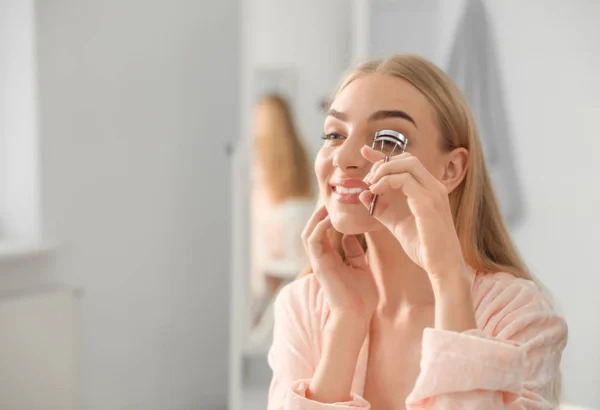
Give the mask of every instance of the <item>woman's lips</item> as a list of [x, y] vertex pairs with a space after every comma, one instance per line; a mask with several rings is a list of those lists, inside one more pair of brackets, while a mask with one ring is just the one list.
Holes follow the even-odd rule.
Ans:
[[361, 204], [359, 197], [362, 192], [368, 189], [368, 185], [363, 180], [357, 179], [339, 179], [330, 181], [330, 185], [334, 199], [344, 204]]

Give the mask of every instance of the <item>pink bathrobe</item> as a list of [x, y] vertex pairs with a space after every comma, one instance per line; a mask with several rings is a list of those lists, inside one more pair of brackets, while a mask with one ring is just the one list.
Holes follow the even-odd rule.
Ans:
[[[542, 292], [535, 283], [505, 273], [485, 274], [471, 271], [472, 291], [477, 328], [461, 333], [426, 328], [423, 333], [420, 372], [412, 391], [406, 400], [406, 409], [450, 410], [523, 409], [557, 409], [553, 393], [554, 385], [558, 378], [561, 356], [567, 340], [567, 327], [565, 321], [555, 312]], [[268, 358], [273, 374], [269, 395], [269, 410], [370, 409], [370, 404], [362, 398], [367, 365], [368, 337], [362, 347], [354, 375], [352, 389], [352, 401], [332, 404], [319, 403], [306, 398], [306, 390], [319, 362], [323, 339], [323, 331], [330, 312], [315, 275], [309, 275], [283, 288], [276, 301], [274, 339]]]

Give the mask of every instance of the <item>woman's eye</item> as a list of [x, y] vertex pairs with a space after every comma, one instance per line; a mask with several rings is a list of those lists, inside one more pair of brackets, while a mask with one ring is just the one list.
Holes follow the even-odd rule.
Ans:
[[324, 134], [322, 137], [322, 139], [327, 140], [335, 140], [343, 138], [340, 134], [334, 133], [327, 133], [329, 134]]
[[327, 133], [322, 136], [322, 139], [325, 140], [334, 141], [338, 141], [343, 139], [345, 138], [341, 135], [337, 133]]

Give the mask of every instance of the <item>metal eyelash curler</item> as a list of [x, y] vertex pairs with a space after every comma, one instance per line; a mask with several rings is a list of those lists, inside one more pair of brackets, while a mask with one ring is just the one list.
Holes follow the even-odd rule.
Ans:
[[[387, 143], [394, 145], [390, 153], [385, 155], [384, 163], [388, 162], [390, 158], [399, 147], [401, 151], [398, 153], [405, 153], [408, 143], [408, 139], [402, 134], [393, 130], [382, 130], [375, 133], [375, 134], [371, 148], [376, 149], [376, 145], [380, 143], [380, 151], [385, 153], [384, 149]], [[373, 215], [377, 198], [375, 194], [371, 202], [369, 210], [369, 215]]]

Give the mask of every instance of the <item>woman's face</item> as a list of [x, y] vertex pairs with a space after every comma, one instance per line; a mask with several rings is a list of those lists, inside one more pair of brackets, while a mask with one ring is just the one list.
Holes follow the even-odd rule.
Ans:
[[[434, 111], [425, 97], [409, 82], [392, 76], [375, 74], [361, 77], [353, 81], [340, 92], [332, 103], [324, 124], [325, 139], [315, 161], [315, 169], [319, 184], [321, 201], [325, 204], [335, 229], [345, 234], [357, 234], [384, 228], [379, 222], [368, 214], [368, 210], [359, 200], [359, 188], [363, 190], [369, 188], [363, 181], [373, 164], [363, 157], [360, 151], [364, 145], [371, 146], [374, 135], [377, 131], [387, 129], [398, 131], [408, 139], [407, 151], [419, 158], [423, 165], [439, 180], [445, 172], [446, 154], [442, 149]], [[398, 207], [398, 212], [406, 215], [410, 212], [407, 204], [404, 200]], [[347, 188], [356, 188], [349, 192]]]

